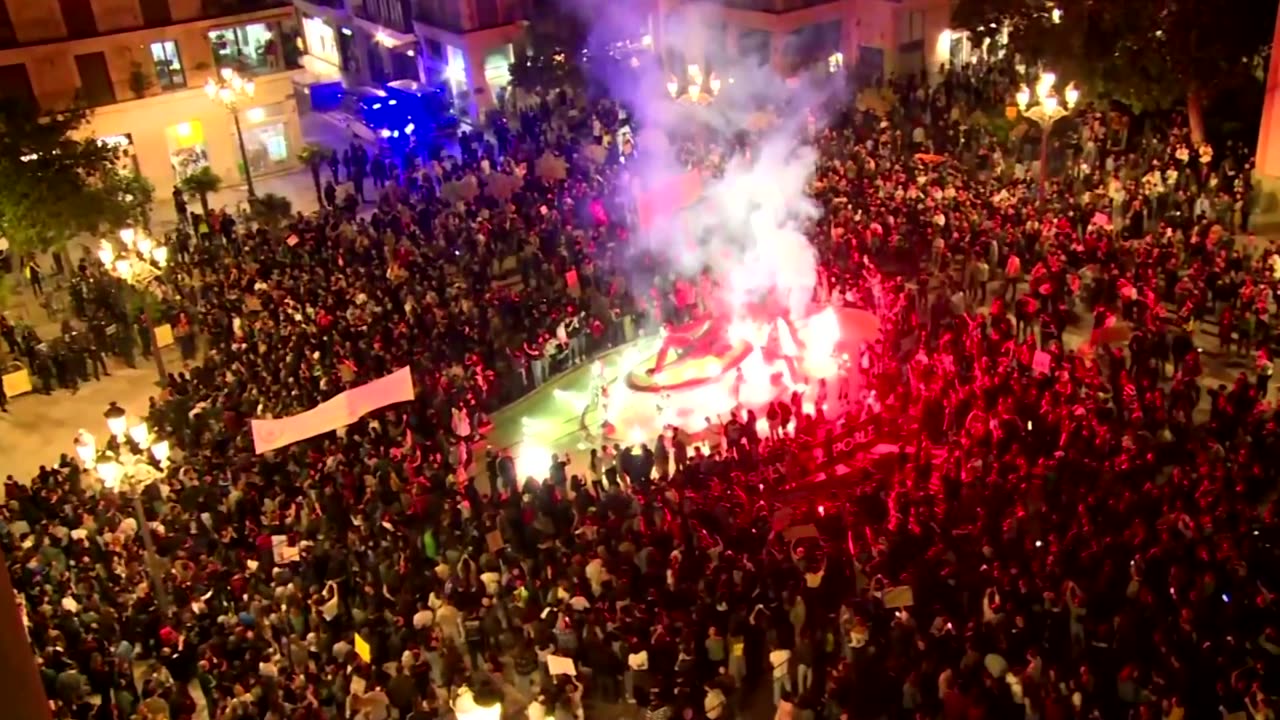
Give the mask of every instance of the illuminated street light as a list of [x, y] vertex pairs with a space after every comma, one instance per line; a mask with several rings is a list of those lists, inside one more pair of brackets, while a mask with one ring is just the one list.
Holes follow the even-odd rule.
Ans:
[[1059, 100], [1054, 87], [1057, 80], [1055, 72], [1042, 72], [1035, 85], [1034, 99], [1036, 104], [1032, 105], [1032, 92], [1024, 83], [1014, 96], [1020, 113], [1025, 117], [1037, 123], [1041, 128], [1040, 171], [1040, 183], [1042, 190], [1048, 175], [1048, 140], [1051, 128], [1056, 121], [1069, 115], [1079, 99], [1079, 90], [1074, 82], [1069, 83], [1063, 93], [1065, 104]]
[[687, 67], [683, 81], [672, 74], [666, 84], [666, 89], [673, 100], [698, 104], [710, 103], [719, 94], [721, 87], [721, 80], [712, 73], [705, 75], [699, 65], [690, 63]]
[[[162, 571], [142, 502], [141, 495], [148, 485], [161, 475], [160, 471], [166, 468], [170, 450], [168, 441], [156, 439], [145, 421], [140, 421], [129, 428], [127, 412], [113, 402], [103, 414], [111, 436], [104, 448], [98, 448], [94, 435], [83, 429], [78, 432], [74, 440], [76, 455], [85, 471], [96, 475], [104, 489], [130, 495], [147, 555], [147, 565], [156, 599], [162, 610], [167, 613], [170, 608]], [[154, 459], [154, 464], [147, 462], [148, 454]]]
[[230, 68], [223, 68], [218, 76], [209, 78], [205, 86], [205, 91], [209, 99], [223, 105], [232, 116], [237, 136], [246, 182], [248, 195], [251, 199], [256, 196], [240, 121], [240, 106], [242, 101], [252, 99], [255, 93], [255, 85], [253, 79], [245, 79]]
[[[168, 249], [143, 231], [125, 227], [118, 233], [125, 250], [118, 252], [116, 245], [106, 238], [100, 241], [97, 256], [109, 274], [123, 281], [128, 287], [140, 290], [148, 290], [159, 296], [163, 290], [155, 283], [162, 275], [167, 265]], [[163, 385], [167, 380], [167, 374], [159, 346], [156, 340], [154, 324], [149, 314], [143, 313], [146, 329], [151, 336], [154, 360], [159, 382]], [[118, 432], [112, 433], [120, 437], [125, 430], [122, 426]]]

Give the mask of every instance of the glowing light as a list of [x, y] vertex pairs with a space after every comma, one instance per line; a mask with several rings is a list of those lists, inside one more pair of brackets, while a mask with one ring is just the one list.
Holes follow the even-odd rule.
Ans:
[[387, 138], [391, 137], [391, 130], [385, 128], [379, 131], [382, 138]]
[[445, 78], [455, 83], [465, 81], [465, 67], [459, 64], [450, 64], [446, 66], [444, 73]]
[[246, 111], [246, 119], [251, 123], [258, 123], [263, 121], [266, 116], [266, 112], [264, 108], [256, 107]]
[[175, 128], [175, 132], [179, 137], [184, 138], [191, 136], [192, 132], [192, 125], [188, 122], [179, 123]]
[[415, 130], [416, 126], [415, 124], [411, 122], [404, 128], [404, 132], [406, 135], [411, 133]]
[[515, 454], [514, 459], [518, 475], [521, 479], [531, 477], [541, 481], [547, 477], [551, 466], [553, 453], [547, 448], [540, 445], [522, 442]]

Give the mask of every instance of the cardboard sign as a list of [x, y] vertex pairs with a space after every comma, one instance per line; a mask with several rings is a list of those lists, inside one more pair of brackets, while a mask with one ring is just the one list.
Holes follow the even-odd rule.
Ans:
[[271, 538], [273, 559], [276, 564], [283, 562], [282, 558], [287, 545], [288, 539], [286, 535], [273, 535]]
[[358, 632], [354, 640], [355, 651], [360, 658], [366, 663], [371, 663], [371, 650], [369, 645]]
[[286, 240], [286, 244], [291, 247], [296, 246], [300, 241], [296, 234], [290, 234]]
[[886, 608], [897, 608], [908, 607], [914, 605], [913, 589], [909, 586], [899, 586], [885, 590], [883, 594], [883, 603]]
[[154, 339], [154, 343], [157, 348], [164, 348], [173, 345], [175, 341], [172, 326], [168, 324], [161, 324], [153, 327]]
[[569, 294], [575, 298], [581, 297], [581, 289], [577, 269], [571, 269], [565, 273], [565, 280]]
[[1032, 367], [1034, 372], [1041, 375], [1046, 375], [1050, 373], [1051, 369], [1051, 357], [1047, 352], [1041, 351], [1036, 351], [1033, 357]]
[[563, 675], [576, 676], [576, 668], [573, 659], [555, 655], [547, 655], [548, 672], [552, 676]]
[[801, 539], [820, 536], [815, 526], [811, 524], [805, 525], [787, 528], [784, 532], [784, 538], [791, 543]]
[[494, 530], [486, 533], [486, 541], [488, 549], [492, 553], [496, 553], [505, 547], [505, 543], [499, 530]]

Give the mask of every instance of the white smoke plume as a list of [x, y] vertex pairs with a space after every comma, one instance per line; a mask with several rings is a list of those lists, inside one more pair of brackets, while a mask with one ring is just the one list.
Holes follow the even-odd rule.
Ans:
[[[701, 141], [750, 138], [722, 160], [723, 172], [718, 178], [705, 173], [701, 201], [644, 232], [645, 246], [663, 258], [670, 270], [690, 277], [708, 267], [735, 308], [775, 291], [798, 316], [810, 300], [817, 280], [817, 255], [805, 234], [808, 224], [818, 218], [822, 209], [807, 192], [818, 162], [811, 135], [822, 127], [822, 110], [834, 89], [812, 78], [787, 83], [771, 67], [715, 55], [711, 39], [725, 28], [719, 7], [700, 4], [681, 5], [666, 18], [659, 41], [663, 47], [681, 49], [687, 63], [698, 63], [708, 81], [712, 73], [721, 81], [716, 101], [705, 106], [672, 101], [665, 86], [672, 71], [662, 68], [657, 56], [626, 71], [602, 73], [593, 78], [633, 112], [637, 127], [637, 157], [626, 167], [639, 191], [655, 188], [688, 171], [688, 158], [681, 152], [683, 144], [708, 145]], [[597, 0], [560, 0], [561, 6], [589, 23], [589, 51], [597, 55], [618, 38], [635, 35], [646, 23], [647, 4]]]

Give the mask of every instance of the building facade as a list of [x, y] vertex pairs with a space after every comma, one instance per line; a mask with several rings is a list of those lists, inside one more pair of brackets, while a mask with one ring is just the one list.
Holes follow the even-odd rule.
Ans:
[[80, 103], [93, 109], [86, 133], [122, 148], [124, 157], [163, 194], [178, 181], [205, 165], [210, 166], [229, 186], [243, 181], [243, 165], [231, 115], [224, 107], [209, 100], [202, 87], [207, 79], [226, 67], [256, 81], [255, 97], [239, 109], [248, 164], [255, 175], [291, 169], [302, 141], [291, 77], [300, 71], [301, 40], [292, 6], [267, 0], [0, 0], [0, 94], [28, 101], [48, 112]]
[[497, 96], [509, 84], [510, 68], [529, 11], [527, 0], [294, 0], [307, 47], [303, 62], [311, 82], [339, 80], [348, 87], [380, 85], [399, 80], [416, 82], [430, 88], [444, 87], [460, 107], [468, 107], [474, 113], [493, 107]]
[[786, 77], [808, 68], [841, 66], [869, 77], [926, 72], [934, 77], [943, 66], [966, 63], [976, 56], [965, 35], [950, 29], [950, 0], [720, 0], [719, 25], [701, 34], [693, 44], [683, 34], [678, 44], [665, 42], [664, 30], [673, 23], [678, 26], [683, 0], [658, 0], [657, 21], [654, 25], [656, 41], [669, 67], [682, 67], [687, 63], [712, 62], [717, 57], [748, 59], [768, 65]]

